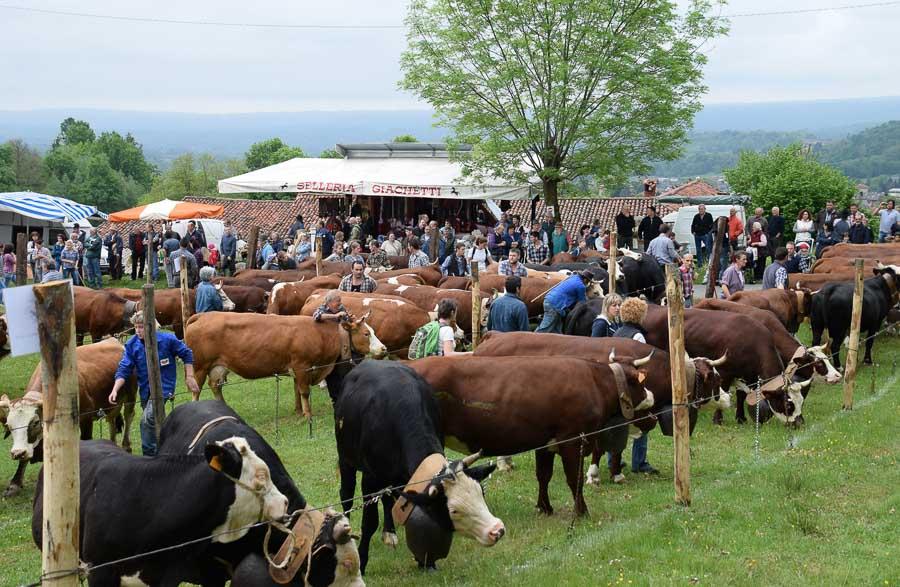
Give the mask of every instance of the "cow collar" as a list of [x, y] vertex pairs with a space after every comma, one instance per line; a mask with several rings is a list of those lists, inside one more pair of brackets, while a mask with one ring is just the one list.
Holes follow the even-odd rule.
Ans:
[[278, 527], [288, 534], [289, 539], [284, 542], [274, 557], [269, 558], [268, 543], [271, 531], [271, 526], [265, 537], [263, 550], [267, 557], [269, 564], [268, 568], [270, 577], [277, 583], [284, 584], [291, 582], [305, 562], [306, 564], [306, 574], [304, 584], [308, 584], [308, 579], [312, 564], [312, 558], [319, 549], [328, 547], [324, 545], [315, 550], [313, 548], [327, 516], [319, 510], [303, 508], [291, 528]]
[[188, 447], [187, 454], [191, 454], [193, 450], [199, 442], [200, 440], [208, 431], [224, 421], [232, 420], [237, 421], [235, 417], [226, 415], [211, 420], [205, 423], [198, 431], [192, 440]]
[[352, 360], [353, 346], [352, 337], [349, 331], [344, 328], [342, 324], [338, 324], [340, 345], [340, 360]]
[[620, 364], [613, 362], [609, 366], [613, 374], [616, 386], [620, 409], [624, 418], [631, 420], [634, 416], [634, 407], [630, 396], [628, 393], [628, 386], [626, 377], [624, 372], [624, 368]]
[[[431, 480], [442, 473], [447, 464], [446, 456], [438, 452], [427, 456], [419, 465], [402, 491], [410, 493], [420, 493], [427, 488]], [[404, 525], [414, 509], [414, 504], [401, 495], [395, 502], [391, 513], [396, 525]]]
[[686, 377], [686, 382], [688, 390], [688, 401], [694, 401], [699, 399], [699, 393], [697, 389], [699, 385], [696, 375], [696, 366], [693, 359], [689, 359], [685, 361]]
[[138, 303], [134, 301], [126, 301], [124, 308], [122, 322], [122, 326], [126, 328], [131, 325], [131, 318], [134, 314], [136, 310]]

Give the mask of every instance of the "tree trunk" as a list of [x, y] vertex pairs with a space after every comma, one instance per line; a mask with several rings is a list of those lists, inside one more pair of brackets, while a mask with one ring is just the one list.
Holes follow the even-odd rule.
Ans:
[[558, 198], [558, 179], [542, 179], [545, 204], [553, 208], [554, 214], [554, 221], [558, 221], [561, 219]]

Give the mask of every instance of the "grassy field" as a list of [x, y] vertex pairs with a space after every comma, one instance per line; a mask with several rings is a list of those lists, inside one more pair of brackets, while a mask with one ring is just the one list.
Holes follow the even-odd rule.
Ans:
[[[762, 427], [759, 455], [755, 455], [753, 425], [737, 426], [730, 415], [724, 427], [714, 427], [705, 412], [692, 439], [693, 506], [685, 508], [673, 504], [672, 441], [655, 432], [651, 437], [649, 459], [663, 473], [655, 478], [630, 473], [625, 484], [586, 488], [590, 516], [573, 522], [571, 497], [558, 461], [550, 495], [557, 512], [550, 518], [537, 515], [532, 455], [518, 456], [514, 472], [494, 475], [485, 486], [491, 511], [503, 519], [509, 534], [491, 550], [457, 537], [449, 559], [439, 562], [439, 573], [421, 575], [403, 543], [394, 551], [373, 540], [367, 583], [371, 585], [552, 585], [900, 585], [900, 490], [900, 436], [896, 435], [900, 406], [900, 373], [892, 373], [892, 363], [900, 354], [900, 340], [883, 338], [876, 342], [877, 375], [873, 393], [871, 367], [861, 369], [854, 411], [841, 411], [841, 387], [816, 385], [804, 407], [806, 427], [792, 431], [773, 421]], [[312, 440], [298, 417], [292, 414], [291, 380], [282, 380], [278, 437], [275, 433], [275, 380], [237, 383], [226, 388], [226, 399], [275, 446], [301, 490], [313, 505], [331, 504], [339, 499], [331, 407], [326, 393], [314, 390], [315, 421]], [[28, 468], [25, 490], [17, 497], [0, 502], [0, 585], [9, 586], [36, 581], [40, 571], [40, 554], [30, 538], [31, 503], [38, 467]], [[37, 360], [33, 356], [0, 362], [2, 393], [19, 396]], [[10, 440], [0, 441], [0, 480], [5, 484], [15, 469], [7, 455]], [[351, 520], [358, 527], [358, 513]]]

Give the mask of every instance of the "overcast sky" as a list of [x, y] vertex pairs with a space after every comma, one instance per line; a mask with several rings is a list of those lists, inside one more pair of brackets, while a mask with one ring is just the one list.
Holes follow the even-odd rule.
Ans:
[[[301, 30], [219, 27], [101, 20], [0, 9], [0, 109], [70, 108], [218, 112], [421, 108], [426, 106], [397, 89], [400, 54], [406, 43], [404, 30]], [[900, 78], [897, 74], [898, 41], [895, 28], [900, 19], [899, 5], [810, 14], [733, 18], [730, 35], [713, 42], [706, 74], [709, 102], [748, 102], [900, 95]], [[402, 24], [407, 0], [336, 0], [322, 1], [152, 0], [0, 0], [0, 4], [121, 16], [228, 22], [391, 25]], [[724, 14], [792, 10], [874, 2], [863, 0], [732, 0]]]

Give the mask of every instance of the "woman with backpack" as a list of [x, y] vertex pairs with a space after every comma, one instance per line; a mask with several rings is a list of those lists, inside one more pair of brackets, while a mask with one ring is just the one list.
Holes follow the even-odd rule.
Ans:
[[408, 355], [409, 359], [416, 359], [431, 356], [448, 356], [456, 354], [455, 343], [456, 318], [458, 307], [456, 300], [446, 298], [439, 301], [436, 321], [430, 322], [417, 330], [410, 345]]

